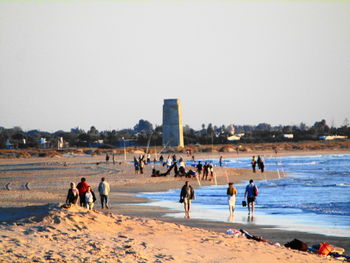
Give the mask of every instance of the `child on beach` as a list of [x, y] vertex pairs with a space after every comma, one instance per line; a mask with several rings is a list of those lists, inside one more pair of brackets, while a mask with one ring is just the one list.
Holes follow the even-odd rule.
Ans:
[[234, 213], [236, 199], [237, 191], [235, 187], [233, 187], [233, 183], [231, 181], [228, 185], [227, 192], [228, 202], [230, 214], [230, 217], [233, 217]]
[[85, 194], [85, 200], [86, 206], [88, 210], [92, 210], [94, 206], [95, 200], [96, 202], [96, 197], [90, 186], [88, 186], [87, 191]]

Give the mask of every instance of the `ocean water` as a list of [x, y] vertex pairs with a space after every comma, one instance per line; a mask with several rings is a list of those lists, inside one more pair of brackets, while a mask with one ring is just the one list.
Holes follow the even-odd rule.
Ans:
[[[256, 203], [256, 210], [253, 218], [247, 215], [247, 209], [243, 208], [241, 204], [247, 182], [235, 185], [238, 191], [236, 206], [235, 217], [231, 222], [263, 225], [267, 227], [273, 226], [282, 229], [296, 230], [335, 236], [350, 237], [350, 154], [335, 154], [329, 155], [292, 156], [284, 157], [264, 157], [267, 170], [278, 170], [281, 175], [280, 179], [256, 181], [259, 191]], [[205, 220], [228, 221], [228, 212], [226, 192], [227, 185], [199, 187], [194, 180], [191, 184], [195, 186], [196, 199], [192, 204], [191, 214], [193, 218], [197, 218]], [[156, 201], [151, 204], [179, 211], [183, 210], [182, 205], [178, 203], [180, 188], [160, 193], [141, 193], [140, 196]], [[224, 159], [224, 167], [250, 168], [250, 158]], [[183, 217], [183, 212], [166, 214], [166, 216]], [[213, 159], [214, 165], [218, 165], [218, 160]]]

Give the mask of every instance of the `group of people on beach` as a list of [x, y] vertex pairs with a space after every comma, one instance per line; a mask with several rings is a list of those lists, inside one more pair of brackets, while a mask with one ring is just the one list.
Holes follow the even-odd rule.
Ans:
[[[134, 155], [134, 163], [135, 173], [136, 175], [145, 173], [144, 172], [144, 166], [151, 163], [151, 155], [149, 153], [146, 155], [140, 155], [137, 159]], [[155, 164], [156, 160], [156, 159], [154, 159], [153, 161]]]
[[[214, 166], [212, 161], [208, 162], [205, 162], [203, 166], [201, 163], [201, 161], [198, 161], [198, 164], [196, 165], [197, 171], [199, 178], [199, 179], [204, 180], [208, 180], [208, 175], [210, 175], [209, 177], [209, 181], [212, 181], [214, 177]], [[201, 177], [202, 174], [202, 179]]]
[[[70, 206], [77, 204], [79, 199], [80, 206], [85, 207], [89, 210], [92, 210], [97, 199], [95, 194], [91, 186], [87, 183], [86, 178], [81, 178], [81, 181], [77, 185], [73, 182], [70, 183], [70, 188], [69, 188], [66, 200], [66, 205]], [[108, 196], [110, 192], [110, 184], [106, 181], [105, 177], [102, 177], [98, 187], [98, 190], [100, 195], [101, 205], [102, 209], [105, 208], [109, 209]]]
[[[243, 207], [247, 205], [248, 209], [248, 215], [254, 216], [254, 212], [256, 197], [258, 194], [258, 189], [251, 178], [249, 184], [245, 187], [244, 200], [242, 203]], [[195, 199], [195, 193], [194, 188], [190, 185], [189, 181], [186, 181], [184, 186], [181, 189], [180, 194], [180, 198], [179, 202], [184, 204], [185, 218], [190, 218], [190, 209], [191, 201]], [[236, 197], [238, 193], [236, 188], [232, 182], [230, 182], [227, 189], [226, 194], [228, 199], [228, 203], [230, 218], [234, 216], [235, 207], [236, 203]]]
[[251, 161], [252, 169], [255, 174], [256, 170], [256, 165], [258, 165], [258, 169], [263, 173], [264, 172], [264, 168], [265, 166], [263, 158], [259, 155], [258, 155], [257, 159], [253, 156]]

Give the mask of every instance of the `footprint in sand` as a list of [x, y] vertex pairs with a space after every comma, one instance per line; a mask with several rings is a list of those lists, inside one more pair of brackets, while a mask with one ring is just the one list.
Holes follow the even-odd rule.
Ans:
[[143, 246], [146, 250], [147, 246], [147, 243], [145, 242], [141, 242], [141, 246]]
[[166, 261], [170, 261], [174, 260], [174, 257], [170, 255], [160, 254], [155, 255], [156, 258], [165, 260]]

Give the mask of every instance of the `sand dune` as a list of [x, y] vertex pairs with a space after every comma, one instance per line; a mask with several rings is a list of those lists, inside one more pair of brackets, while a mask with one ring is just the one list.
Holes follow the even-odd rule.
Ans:
[[[262, 263], [285, 262], [301, 263], [310, 262], [329, 262], [334, 261], [324, 257], [307, 253], [290, 250], [286, 248], [246, 239], [245, 237], [238, 237], [185, 226], [151, 219], [125, 216], [104, 212], [88, 211], [84, 208], [74, 207], [67, 209], [61, 208], [57, 205], [45, 205], [37, 207], [35, 211], [31, 208], [18, 208], [13, 218], [8, 218], [7, 222], [3, 222], [0, 226], [1, 237], [0, 242], [0, 256], [1, 262], [140, 262], [247, 262], [258, 262]], [[20, 215], [27, 216], [30, 209], [33, 213], [30, 217], [12, 221]]]

